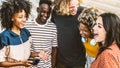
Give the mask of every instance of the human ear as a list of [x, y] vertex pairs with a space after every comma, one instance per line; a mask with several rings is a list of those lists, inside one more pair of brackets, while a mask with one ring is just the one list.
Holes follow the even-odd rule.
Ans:
[[37, 11], [39, 14], [40, 9], [41, 8], [37, 7]]
[[14, 21], [13, 17], [11, 20], [12, 21]]

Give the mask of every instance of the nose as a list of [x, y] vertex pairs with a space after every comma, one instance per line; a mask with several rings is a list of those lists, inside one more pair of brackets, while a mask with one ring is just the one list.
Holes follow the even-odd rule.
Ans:
[[96, 24], [92, 29], [93, 31], [94, 32], [97, 28]]

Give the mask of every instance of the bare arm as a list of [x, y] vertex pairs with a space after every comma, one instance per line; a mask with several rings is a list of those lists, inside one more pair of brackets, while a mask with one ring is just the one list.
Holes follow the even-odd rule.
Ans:
[[57, 47], [52, 47], [52, 56], [51, 60], [52, 64], [52, 68], [55, 68], [56, 62], [57, 51]]
[[20, 66], [24, 66], [28, 67], [32, 65], [27, 61], [14, 62], [10, 62], [4, 61], [5, 62], [0, 62], [0, 67], [7, 67]]

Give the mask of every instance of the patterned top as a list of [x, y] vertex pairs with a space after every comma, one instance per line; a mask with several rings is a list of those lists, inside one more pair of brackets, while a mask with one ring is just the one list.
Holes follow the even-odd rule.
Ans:
[[108, 49], [102, 52], [93, 63], [92, 63], [90, 68], [120, 68], [120, 50], [117, 46], [117, 44], [113, 44], [108, 48], [112, 48], [110, 49]]
[[[25, 25], [28, 30], [29, 28], [29, 30], [31, 34], [33, 43], [31, 51], [34, 52], [40, 52], [41, 50], [48, 49], [48, 52], [46, 52], [50, 55], [51, 55], [52, 49], [52, 47], [56, 47], [57, 45], [57, 35], [56, 34], [57, 32], [55, 24], [49, 21], [47, 21], [47, 23], [43, 25], [41, 25], [37, 23], [36, 22], [34, 19], [33, 21], [29, 21], [25, 23], [27, 24]], [[47, 62], [43, 61], [40, 57], [40, 61], [37, 66], [32, 67], [35, 68], [33, 67], [37, 68], [51, 68], [51, 59]]]
[[[2, 32], [0, 36], [1, 43], [1, 47], [0, 48], [1, 48], [0, 53], [0, 62], [6, 61], [5, 57], [8, 57], [13, 59], [15, 60], [7, 60], [10, 61], [18, 61], [27, 60], [29, 58], [30, 54], [30, 49], [32, 41], [31, 42], [30, 36], [31, 36], [28, 30], [24, 28], [22, 30], [21, 28], [20, 36], [16, 34], [9, 29]], [[15, 66], [13, 67], [8, 67], [11, 68], [26, 68], [23, 66]]]

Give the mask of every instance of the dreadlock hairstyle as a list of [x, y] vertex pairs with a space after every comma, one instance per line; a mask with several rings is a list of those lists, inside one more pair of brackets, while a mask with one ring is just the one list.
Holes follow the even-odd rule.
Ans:
[[0, 14], [1, 18], [1, 21], [2, 27], [7, 29], [12, 28], [13, 25], [12, 18], [13, 17], [15, 13], [22, 12], [23, 9], [26, 13], [26, 17], [28, 18], [30, 13], [31, 5], [31, 3], [29, 1], [25, 0], [6, 0], [8, 1], [4, 1], [1, 7], [0, 12], [1, 16]]
[[81, 23], [88, 27], [89, 30], [91, 34], [91, 38], [92, 36], [92, 31], [91, 33], [93, 22], [94, 24], [97, 18], [99, 13], [98, 9], [94, 8], [87, 8], [85, 9], [84, 9], [80, 15], [79, 14], [78, 19], [79, 23]]

